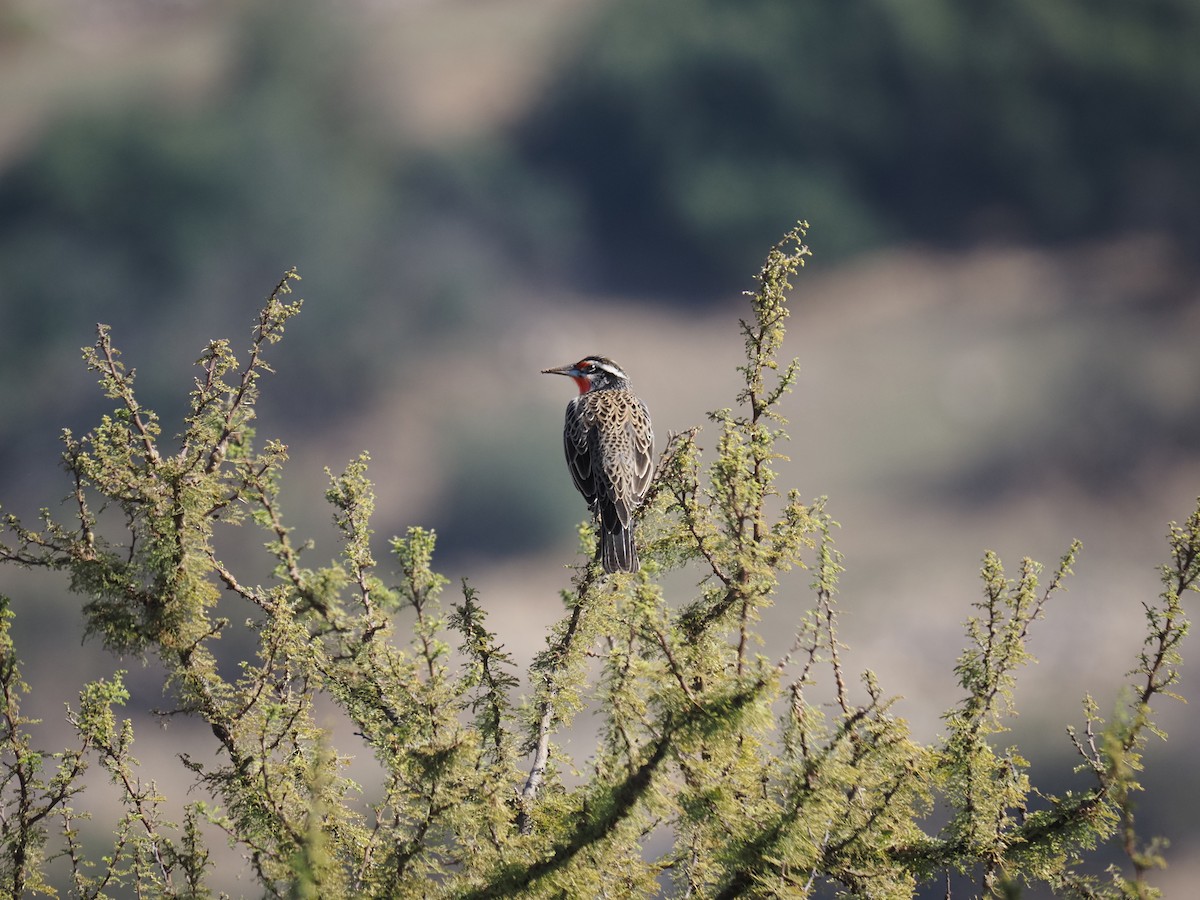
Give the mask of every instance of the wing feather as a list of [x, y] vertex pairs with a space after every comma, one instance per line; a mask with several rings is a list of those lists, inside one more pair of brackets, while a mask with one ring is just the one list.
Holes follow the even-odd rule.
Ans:
[[593, 466], [594, 455], [592, 446], [595, 438], [588, 433], [595, 430], [594, 425], [589, 425], [585, 405], [579, 402], [581, 398], [577, 398], [567, 405], [564, 427], [564, 450], [569, 470], [576, 488], [587, 500], [589, 507], [594, 505], [597, 495], [597, 489]]

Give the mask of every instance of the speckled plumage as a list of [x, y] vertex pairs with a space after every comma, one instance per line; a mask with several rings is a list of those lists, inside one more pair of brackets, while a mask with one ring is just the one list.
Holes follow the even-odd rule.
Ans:
[[581, 393], [567, 405], [564, 427], [564, 449], [572, 479], [601, 526], [600, 556], [606, 572], [636, 572], [640, 566], [634, 539], [634, 515], [644, 499], [654, 473], [654, 440], [650, 417], [646, 406], [631, 390], [624, 372], [607, 358], [592, 356], [573, 365], [544, 371], [548, 373], [570, 375], [580, 387]]

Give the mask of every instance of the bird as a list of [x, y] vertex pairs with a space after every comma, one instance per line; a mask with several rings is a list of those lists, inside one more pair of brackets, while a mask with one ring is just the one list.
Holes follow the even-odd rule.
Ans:
[[574, 483], [600, 525], [599, 555], [606, 573], [637, 572], [640, 567], [634, 536], [634, 515], [644, 500], [654, 473], [654, 438], [649, 410], [631, 389], [628, 376], [614, 361], [602, 356], [587, 356], [572, 364], [542, 370], [542, 374], [557, 374], [572, 377], [581, 392], [567, 404], [563, 437], [567, 465]]

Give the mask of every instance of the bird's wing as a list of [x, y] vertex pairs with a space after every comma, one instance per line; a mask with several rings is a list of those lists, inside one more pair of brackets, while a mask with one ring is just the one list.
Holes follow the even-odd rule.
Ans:
[[619, 393], [613, 392], [600, 414], [604, 420], [597, 429], [600, 438], [597, 449], [604, 476], [598, 480], [597, 488], [612, 505], [622, 525], [628, 527], [648, 488], [653, 470], [653, 437], [648, 413], [643, 403], [630, 392]]
[[596, 499], [597, 489], [595, 475], [593, 469], [594, 449], [596, 427], [587, 414], [586, 405], [576, 400], [567, 405], [564, 427], [564, 450], [571, 477], [577, 489], [586, 499], [590, 508]]
[[642, 401], [636, 399], [631, 412], [629, 427], [632, 455], [631, 480], [632, 494], [636, 499], [636, 504], [640, 505], [648, 490], [655, 471], [654, 444], [654, 437], [648, 409]]

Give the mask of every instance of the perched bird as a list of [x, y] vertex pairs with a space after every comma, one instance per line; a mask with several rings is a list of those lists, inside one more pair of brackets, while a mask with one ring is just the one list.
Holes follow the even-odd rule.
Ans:
[[564, 374], [574, 379], [581, 393], [567, 405], [564, 429], [564, 449], [572, 479], [600, 524], [600, 556], [606, 572], [636, 572], [640, 567], [633, 535], [633, 516], [645, 498], [654, 470], [654, 440], [650, 417], [646, 405], [632, 392], [626, 373], [611, 360], [600, 356], [588, 356], [574, 364], [542, 370], [545, 374]]

